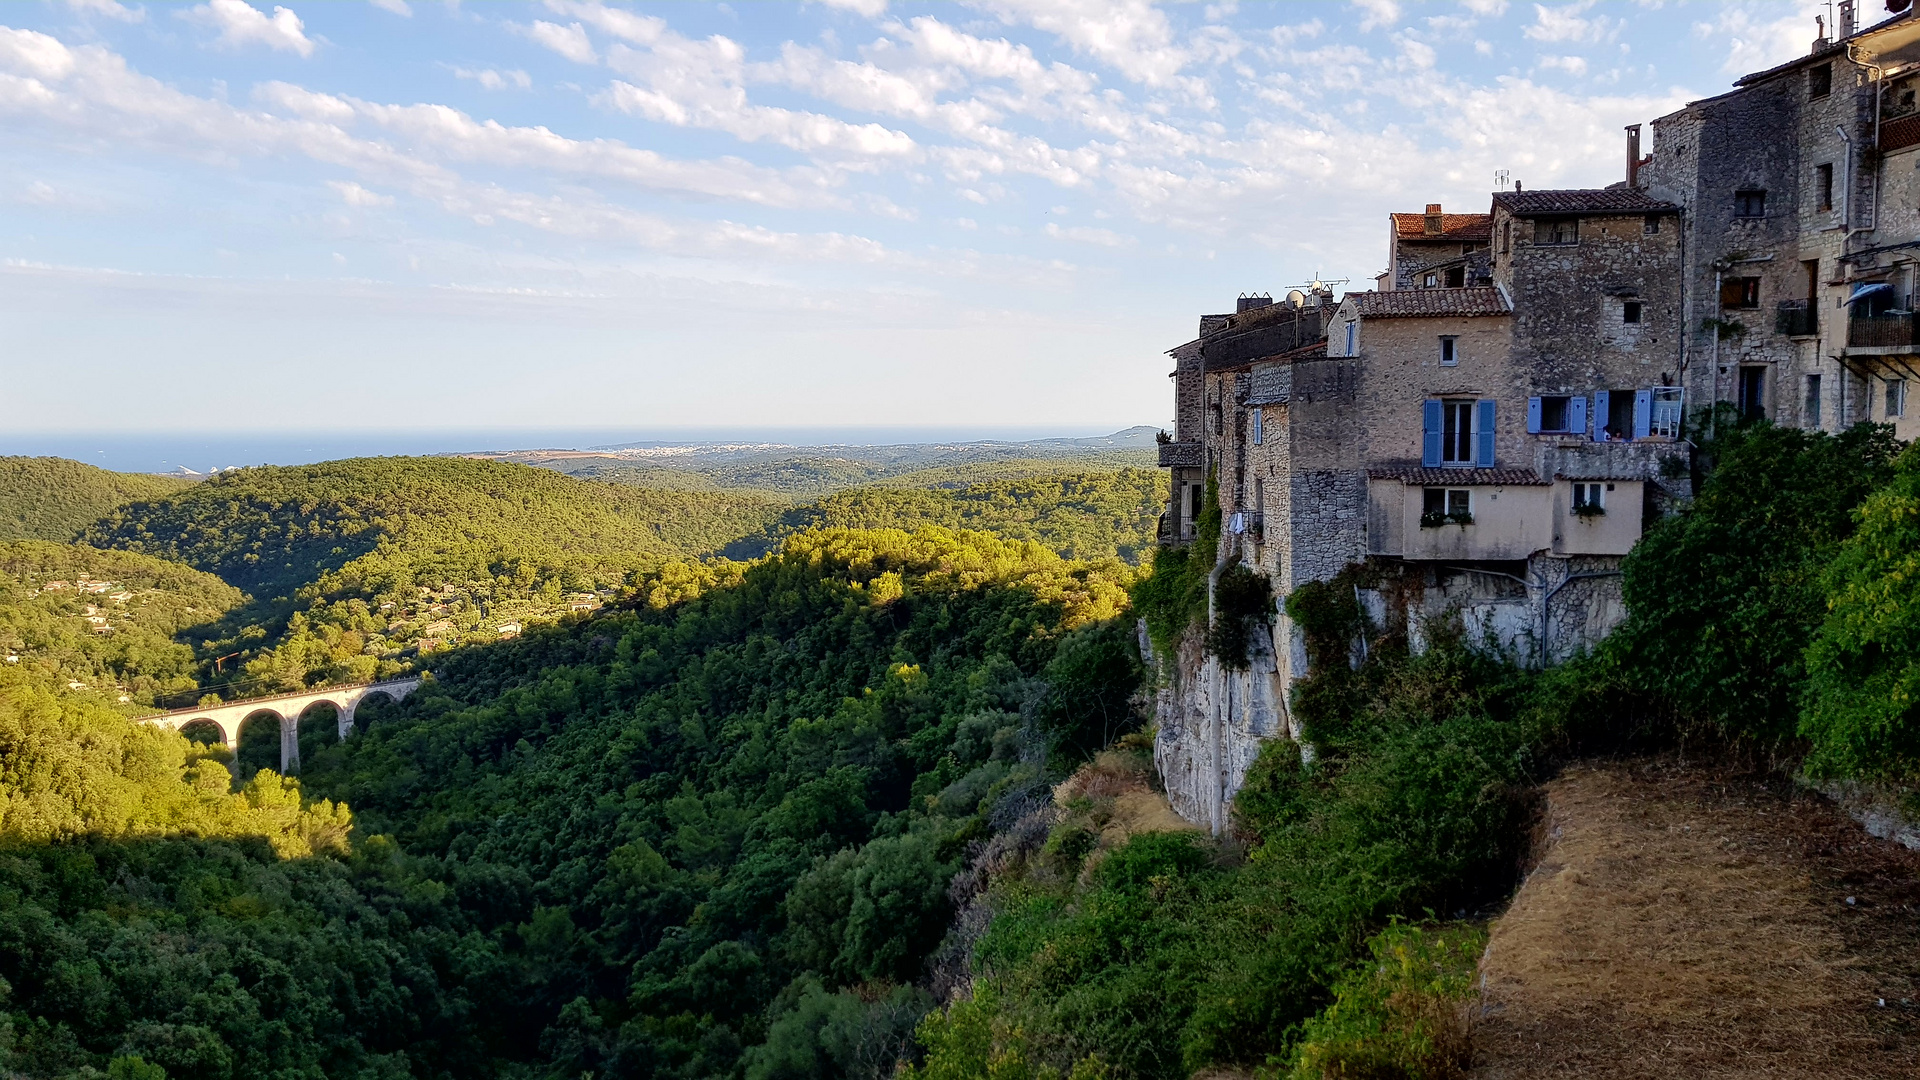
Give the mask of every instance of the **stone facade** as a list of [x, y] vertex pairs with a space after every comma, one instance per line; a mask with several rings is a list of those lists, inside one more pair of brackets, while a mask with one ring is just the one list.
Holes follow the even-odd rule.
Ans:
[[[1486, 214], [1446, 214], [1438, 204], [1389, 218], [1388, 266], [1373, 292], [1294, 294], [1281, 304], [1243, 300], [1234, 315], [1203, 317], [1198, 338], [1172, 350], [1178, 422], [1161, 453], [1174, 479], [1165, 538], [1190, 540], [1208, 475], [1218, 477], [1224, 526], [1215, 564], [1243, 563], [1267, 575], [1279, 596], [1363, 562], [1377, 588], [1356, 590], [1378, 625], [1395, 624], [1418, 649], [1442, 622], [1522, 663], [1554, 664], [1599, 641], [1623, 618], [1619, 563], [1650, 521], [1690, 494], [1690, 424], [1724, 403], [1791, 427], [1835, 431], [1862, 419], [1891, 423], [1902, 439], [1920, 435], [1920, 319], [1920, 22], [1907, 12], [1736, 83], [1735, 89], [1652, 121], [1653, 153], [1641, 156], [1639, 124], [1629, 128], [1626, 178], [1605, 190], [1497, 192]], [[1272, 621], [1244, 672], [1225, 672], [1191, 640], [1162, 664], [1157, 755], [1175, 808], [1193, 820], [1224, 829], [1231, 797], [1263, 739], [1297, 734], [1287, 713], [1287, 688], [1306, 671], [1299, 635], [1282, 614]]]

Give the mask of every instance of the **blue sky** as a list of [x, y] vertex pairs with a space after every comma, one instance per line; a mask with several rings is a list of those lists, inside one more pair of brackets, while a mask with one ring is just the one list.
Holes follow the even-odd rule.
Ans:
[[207, 430], [936, 426], [1091, 431], [1167, 420], [1166, 350], [1244, 290], [1283, 292], [1314, 277], [1367, 280], [1384, 266], [1385, 214], [1439, 200], [1450, 210], [1483, 210], [1499, 169], [1533, 187], [1606, 185], [1623, 174], [1624, 124], [1646, 120], [1806, 50], [1825, 4], [1240, 3], [1043, 0], [690, 4], [352, 2], [130, 4], [78, 0], [0, 5], [0, 415], [15, 432]]

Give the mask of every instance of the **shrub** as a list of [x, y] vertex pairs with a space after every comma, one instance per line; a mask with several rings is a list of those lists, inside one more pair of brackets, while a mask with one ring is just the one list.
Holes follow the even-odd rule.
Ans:
[[1843, 544], [1822, 578], [1829, 610], [1806, 651], [1810, 687], [1799, 729], [1813, 744], [1806, 768], [1815, 775], [1911, 782], [1920, 776], [1920, 448], [1909, 448], [1899, 459], [1894, 479], [1867, 499], [1858, 512], [1858, 530]]
[[[1447, 1080], [1464, 1075], [1470, 1063], [1470, 1049], [1460, 1007], [1470, 997], [1478, 958], [1487, 940], [1483, 931], [1471, 926], [1427, 927], [1395, 923], [1369, 940], [1370, 960], [1356, 966], [1335, 984], [1333, 1004], [1303, 1025], [1301, 1040], [1284, 1075], [1291, 1080], [1331, 1080], [1364, 1077], [1393, 1077], [1408, 1080]], [[1279, 1077], [1283, 1061], [1270, 1061], [1264, 1076]]]

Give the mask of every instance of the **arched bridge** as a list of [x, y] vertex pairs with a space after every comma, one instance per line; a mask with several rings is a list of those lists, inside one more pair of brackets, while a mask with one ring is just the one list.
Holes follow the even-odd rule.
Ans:
[[191, 725], [208, 724], [217, 730], [221, 744], [236, 746], [242, 723], [256, 714], [273, 715], [279, 722], [281, 749], [281, 774], [286, 775], [299, 767], [298, 720], [314, 704], [327, 703], [336, 707], [339, 738], [343, 741], [352, 730], [357, 705], [376, 694], [398, 703], [421, 685], [420, 675], [371, 683], [335, 686], [214, 705], [180, 709], [141, 719], [179, 731]]

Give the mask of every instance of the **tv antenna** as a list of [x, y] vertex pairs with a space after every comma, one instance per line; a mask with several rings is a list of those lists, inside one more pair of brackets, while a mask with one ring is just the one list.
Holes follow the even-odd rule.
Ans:
[[1495, 172], [1494, 176], [1498, 190], [1505, 191], [1510, 181], [1510, 171], [1506, 169], [1500, 169]]

